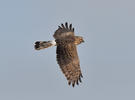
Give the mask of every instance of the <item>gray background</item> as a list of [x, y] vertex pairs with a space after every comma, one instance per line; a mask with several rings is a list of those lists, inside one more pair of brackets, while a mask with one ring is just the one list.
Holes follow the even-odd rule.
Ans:
[[[1, 0], [0, 3], [0, 71], [0, 100], [68, 100], [131, 100], [135, 100], [135, 32], [135, 0]], [[33, 46], [35, 41], [40, 40], [53, 40], [53, 34], [59, 24], [66, 22], [73, 23], [76, 35], [84, 36], [85, 41], [86, 42], [78, 46], [78, 53], [80, 58], [81, 64], [81, 68], [84, 76], [82, 84], [73, 88], [70, 86], [68, 86], [66, 79], [60, 70], [57, 64], [56, 60], [55, 47], [49, 48], [45, 50], [38, 51], [34, 50]]]

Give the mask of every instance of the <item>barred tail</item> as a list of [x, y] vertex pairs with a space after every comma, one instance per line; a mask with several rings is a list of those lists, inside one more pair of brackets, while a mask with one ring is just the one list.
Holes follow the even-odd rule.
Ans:
[[53, 46], [57, 45], [56, 44], [55, 40], [51, 41], [36, 41], [34, 46], [36, 50], [39, 50], [47, 48]]

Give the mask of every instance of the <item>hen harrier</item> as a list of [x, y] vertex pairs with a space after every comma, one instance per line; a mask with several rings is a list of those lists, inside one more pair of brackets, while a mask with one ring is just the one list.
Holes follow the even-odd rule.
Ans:
[[61, 69], [68, 81], [69, 86], [71, 84], [72, 84], [73, 88], [76, 83], [78, 86], [79, 82], [78, 81], [82, 82], [81, 81], [81, 77], [83, 77], [81, 72], [79, 58], [77, 52], [76, 44], [77, 45], [83, 42], [84, 42], [83, 37], [79, 36], [75, 36], [74, 33], [74, 28], [72, 28], [72, 24], [69, 25], [69, 27], [67, 21], [64, 26], [62, 23], [60, 27], [59, 25], [58, 28], [55, 32], [53, 36], [55, 39], [56, 40], [48, 41], [39, 41], [35, 42], [35, 49], [38, 50], [44, 49], [49, 47], [56, 46], [57, 46], [56, 52], [57, 56], [57, 61]]

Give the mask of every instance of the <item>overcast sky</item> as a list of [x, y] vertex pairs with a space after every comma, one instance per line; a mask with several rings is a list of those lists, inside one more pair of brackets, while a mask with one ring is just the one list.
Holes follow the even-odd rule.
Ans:
[[[0, 100], [135, 100], [135, 0], [1, 0], [0, 3], [0, 69]], [[53, 40], [53, 33], [61, 23], [65, 23], [66, 22], [72, 23], [75, 28], [75, 34], [84, 37], [85, 43], [78, 46], [78, 53], [80, 60], [81, 69], [84, 77], [82, 80], [84, 82], [74, 88], [73, 88], [67, 84], [67, 80], [62, 73], [56, 61], [56, 47], [49, 48], [45, 50], [38, 51], [34, 50], [34, 42], [38, 40]]]

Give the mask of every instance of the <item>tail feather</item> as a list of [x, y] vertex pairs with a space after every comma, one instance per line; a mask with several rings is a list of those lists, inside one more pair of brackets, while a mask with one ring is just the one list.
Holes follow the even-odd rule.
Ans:
[[43, 49], [53, 46], [57, 45], [55, 44], [57, 43], [53, 40], [54, 41], [36, 41], [34, 46], [36, 50], [40, 50]]

